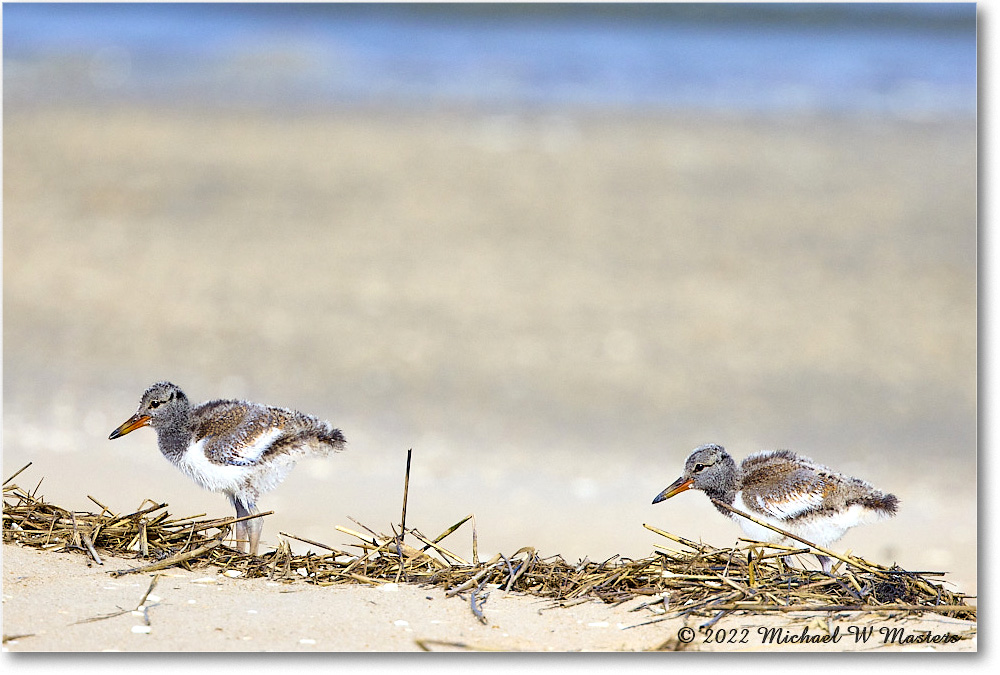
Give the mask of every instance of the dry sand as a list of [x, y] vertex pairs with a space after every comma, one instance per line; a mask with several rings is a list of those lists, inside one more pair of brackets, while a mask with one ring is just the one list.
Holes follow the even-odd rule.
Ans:
[[[973, 124], [800, 119], [764, 120], [543, 112], [238, 112], [132, 106], [48, 107], [6, 103], [4, 113], [4, 477], [33, 460], [22, 482], [63, 507], [93, 510], [90, 494], [122, 513], [149, 499], [170, 502], [173, 514], [227, 514], [225, 499], [200, 491], [160, 456], [148, 429], [110, 443], [107, 434], [132, 413], [145, 386], [169, 378], [198, 400], [234, 395], [301, 409], [344, 428], [350, 449], [326, 462], [308, 461], [260, 505], [277, 513], [265, 525], [264, 544], [276, 546], [283, 531], [339, 547], [349, 544], [334, 528], [354, 517], [380, 531], [398, 521], [406, 448], [414, 448], [408, 519], [426, 533], [439, 532], [470, 512], [476, 515], [480, 558], [530, 545], [568, 559], [648, 556], [657, 542], [642, 522], [726, 547], [739, 533], [697, 493], [653, 507], [650, 499], [677, 476], [692, 446], [721, 442], [738, 458], [761, 448], [788, 446], [900, 496], [901, 510], [893, 521], [851, 531], [838, 545], [877, 562], [947, 572], [954, 588], [972, 594], [977, 589], [976, 132]], [[155, 643], [166, 649], [411, 649], [414, 637], [445, 637], [508, 649], [641, 649], [670, 634], [663, 625], [619, 631], [637, 616], [597, 605], [541, 613], [555, 632], [521, 632], [503, 612], [537, 613], [537, 599], [490, 597], [496, 623], [478, 627], [462, 604], [422, 589], [284, 589], [238, 579], [204, 587], [183, 576], [163, 588], [150, 635], [131, 634], [131, 616], [68, 627], [73, 621], [133, 603], [143, 582], [106, 591], [106, 573], [73, 559], [4, 548], [4, 633], [34, 632], [11, 649], [143, 649]], [[256, 629], [249, 609], [274, 616], [291, 596], [304, 606], [330, 599], [357, 604], [388, 597], [408, 612], [373, 613], [370, 634]], [[245, 605], [213, 609], [240, 619], [219, 635], [180, 614], [206, 593], [229, 593]], [[16, 608], [45, 598], [49, 584], [69, 583], [33, 622]]]

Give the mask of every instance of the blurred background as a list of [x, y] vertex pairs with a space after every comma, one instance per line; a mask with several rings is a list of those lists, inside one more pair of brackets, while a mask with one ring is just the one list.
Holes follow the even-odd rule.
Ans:
[[[962, 590], [976, 590], [977, 288], [976, 8], [974, 4], [798, 5], [8, 5], [3, 6], [3, 477], [34, 462], [17, 480], [64, 507], [94, 510], [88, 494], [122, 513], [149, 499], [168, 502], [176, 516], [229, 514], [225, 498], [202, 491], [161, 457], [150, 429], [108, 442], [150, 383], [169, 378], [196, 401], [232, 396], [301, 409], [343, 428], [350, 448], [332, 459], [307, 461], [265, 499], [264, 545], [277, 545], [280, 530], [339, 547], [351, 542], [335, 525], [386, 530], [399, 519], [407, 448], [414, 449], [407, 522], [431, 537], [474, 512], [481, 559], [528, 545], [570, 558], [647, 557], [661, 540], [642, 523], [721, 546], [732, 545], [740, 532], [696, 492], [653, 507], [651, 498], [678, 476], [692, 447], [720, 442], [738, 459], [765, 448], [790, 448], [900, 496], [899, 517], [850, 532], [838, 545], [874, 560], [918, 570], [946, 570]], [[450, 537], [450, 548], [469, 553], [469, 525]]]

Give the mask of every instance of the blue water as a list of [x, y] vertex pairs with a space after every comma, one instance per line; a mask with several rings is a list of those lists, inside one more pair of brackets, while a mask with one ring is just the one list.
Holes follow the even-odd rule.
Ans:
[[98, 5], [7, 4], [3, 8], [5, 96], [9, 102], [83, 98], [180, 101], [238, 105], [292, 106], [307, 104], [362, 105], [620, 108], [709, 111], [848, 113], [924, 118], [973, 117], [976, 111], [976, 13], [975, 4], [873, 5], [706, 5], [507, 6], [207, 5], [176, 4]]

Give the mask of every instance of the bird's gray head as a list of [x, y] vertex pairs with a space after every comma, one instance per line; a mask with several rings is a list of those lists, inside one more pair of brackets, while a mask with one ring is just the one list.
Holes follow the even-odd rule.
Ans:
[[153, 384], [143, 393], [137, 412], [110, 435], [109, 439], [115, 439], [143, 426], [149, 425], [156, 429], [168, 426], [172, 421], [187, 414], [190, 409], [190, 404], [184, 393], [174, 384], [165, 381]]
[[715, 444], [708, 444], [696, 448], [686, 460], [683, 474], [655, 498], [653, 504], [658, 503], [688, 489], [699, 489], [718, 499], [725, 499], [728, 493], [734, 490], [736, 478], [736, 464], [723, 447]]

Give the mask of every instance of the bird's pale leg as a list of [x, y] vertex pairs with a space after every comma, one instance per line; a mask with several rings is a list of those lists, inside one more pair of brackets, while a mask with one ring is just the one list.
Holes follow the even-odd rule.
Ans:
[[[246, 521], [247, 528], [246, 529], [249, 541], [249, 551], [250, 555], [256, 556], [263, 525], [263, 521], [260, 517]], [[257, 510], [252, 504], [249, 508], [251, 513], [257, 513]]]
[[823, 555], [815, 554], [820, 563], [824, 572], [829, 575], [833, 574], [832, 573], [832, 561], [830, 557]]
[[[235, 525], [235, 532], [236, 546], [239, 551], [245, 553], [247, 549], [247, 544], [251, 537], [250, 531], [251, 523], [257, 522], [259, 519], [239, 521]], [[253, 511], [252, 507], [248, 507], [240, 500], [234, 497], [231, 500], [235, 508], [237, 518], [241, 518], [250, 515]], [[251, 553], [256, 552], [251, 549]]]
[[236, 523], [235, 528], [235, 543], [237, 550], [242, 553], [246, 553], [247, 541], [248, 540], [246, 531], [247, 525], [246, 521]]

